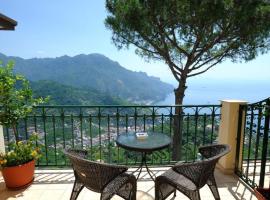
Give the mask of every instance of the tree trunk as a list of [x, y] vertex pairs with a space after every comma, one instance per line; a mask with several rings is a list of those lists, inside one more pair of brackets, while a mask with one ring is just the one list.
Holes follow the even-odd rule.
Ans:
[[[173, 146], [172, 159], [176, 161], [181, 160], [182, 154], [181, 152], [182, 148], [182, 128], [183, 120], [182, 111], [183, 111], [182, 107], [177, 107], [175, 108], [174, 123], [174, 129], [173, 142]], [[175, 104], [178, 105], [182, 105], [185, 94], [184, 94], [187, 87], [186, 84], [186, 78], [181, 78], [178, 88], [177, 88], [174, 90], [175, 94]]]
[[19, 141], [19, 136], [17, 131], [17, 127], [16, 124], [13, 124], [12, 127], [15, 138], [17, 144]]

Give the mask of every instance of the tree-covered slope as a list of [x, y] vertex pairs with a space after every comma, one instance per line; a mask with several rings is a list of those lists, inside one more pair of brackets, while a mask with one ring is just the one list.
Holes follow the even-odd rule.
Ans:
[[79, 55], [73, 57], [65, 56], [54, 58], [42, 58], [24, 59], [17, 57], [10, 57], [0, 54], [0, 60], [6, 62], [9, 60], [15, 60], [15, 71], [22, 74], [32, 81], [49, 80], [63, 84], [72, 86], [77, 88], [81, 88], [85, 90], [92, 89], [114, 96], [133, 101], [149, 102], [158, 101], [164, 99], [166, 95], [173, 91], [173, 87], [167, 83], [161, 82], [159, 78], [149, 77], [146, 73], [130, 71], [124, 68], [117, 63], [104, 56], [99, 54]]
[[36, 96], [41, 97], [45, 97], [49, 96], [49, 100], [46, 104], [59, 105], [125, 105], [129, 104], [128, 102], [117, 97], [114, 97], [105, 93], [103, 93], [93, 89], [90, 89], [86, 90], [77, 88], [70, 86], [64, 85], [53, 81], [49, 81], [45, 80], [43, 81], [31, 82], [31, 86], [35, 95]]

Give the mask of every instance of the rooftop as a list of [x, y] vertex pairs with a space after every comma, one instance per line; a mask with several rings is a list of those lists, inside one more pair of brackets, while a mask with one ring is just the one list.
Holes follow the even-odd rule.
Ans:
[[14, 20], [0, 13], [0, 30], [15, 30], [15, 26], [17, 25], [17, 22]]

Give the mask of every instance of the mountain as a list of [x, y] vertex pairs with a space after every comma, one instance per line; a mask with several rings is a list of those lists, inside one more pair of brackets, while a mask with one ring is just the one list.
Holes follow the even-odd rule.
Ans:
[[163, 82], [159, 78], [147, 76], [147, 74], [142, 72], [134, 72], [126, 69], [119, 64], [100, 54], [78, 55], [73, 57], [65, 56], [54, 58], [39, 58], [25, 59], [18, 57], [10, 57], [0, 53], [0, 58], [4, 63], [10, 60], [15, 60], [15, 71], [26, 76], [30, 81], [49, 80], [65, 85], [86, 90], [91, 89], [130, 101], [137, 102], [153, 102], [163, 100], [167, 95], [173, 91], [173, 86]]
[[30, 82], [31, 87], [33, 90], [33, 94], [37, 97], [44, 97], [44, 98], [49, 96], [49, 101], [45, 103], [47, 104], [56, 105], [126, 105], [130, 104], [130, 103], [121, 99], [120, 98], [111, 96], [105, 93], [100, 92], [96, 90], [92, 89], [85, 90], [71, 86], [64, 85], [53, 81], [43, 80], [42, 81], [32, 82]]

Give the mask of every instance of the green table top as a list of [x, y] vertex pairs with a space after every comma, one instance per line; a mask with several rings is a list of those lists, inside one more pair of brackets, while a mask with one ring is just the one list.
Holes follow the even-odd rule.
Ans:
[[144, 152], [151, 152], [156, 150], [160, 150], [167, 147], [171, 144], [171, 138], [168, 136], [162, 133], [154, 132], [148, 132], [148, 137], [147, 137], [144, 139], [138, 139], [135, 132], [129, 132], [127, 133], [123, 133], [118, 136], [116, 140], [117, 145], [123, 148], [130, 150]]

